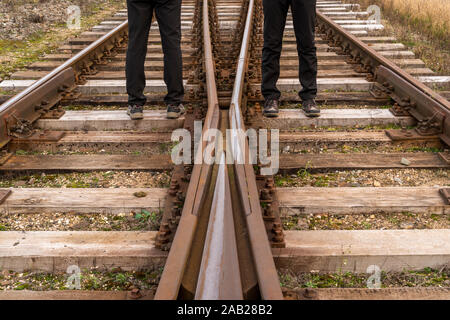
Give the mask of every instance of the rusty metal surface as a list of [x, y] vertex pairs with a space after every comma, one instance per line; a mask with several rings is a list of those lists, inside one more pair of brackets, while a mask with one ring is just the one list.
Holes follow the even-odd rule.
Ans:
[[396, 142], [400, 142], [409, 141], [413, 142], [422, 141], [431, 141], [431, 142], [435, 141], [439, 142], [439, 137], [436, 135], [421, 135], [414, 129], [409, 129], [403, 128], [405, 129], [393, 129], [385, 130], [386, 135], [393, 141]]
[[[210, 27], [209, 6], [208, 0], [204, 0], [203, 3], [202, 13], [203, 19], [203, 44], [204, 60], [206, 76], [206, 82], [207, 102], [208, 110], [204, 122], [203, 133], [210, 129], [218, 128], [219, 118], [219, 103], [216, 82], [215, 78], [216, 70], [214, 63], [214, 59], [212, 47]], [[204, 164], [199, 168], [200, 172], [195, 198], [192, 209], [193, 214], [196, 214], [199, 210], [204, 198], [208, 177], [210, 175], [211, 165]], [[204, 155], [197, 151], [195, 163], [202, 163], [201, 159]], [[203, 147], [207, 144], [202, 138], [202, 143]], [[198, 150], [205, 150], [203, 148]]]
[[443, 188], [439, 190], [440, 193], [444, 200], [447, 205], [450, 205], [450, 188]]
[[60, 119], [65, 113], [65, 111], [59, 104], [57, 108], [55, 108], [51, 109], [41, 115], [40, 119]]
[[8, 151], [4, 149], [4, 150], [1, 151], [0, 156], [0, 166], [4, 164], [12, 157], [12, 153], [10, 152], [6, 152]]
[[222, 160], [218, 169], [209, 221], [198, 279], [195, 300], [243, 300], [243, 295], [237, 250], [236, 237], [233, 216], [233, 211], [228, 174], [225, 162], [225, 157], [222, 153]]
[[257, 183], [263, 214], [263, 218], [265, 225], [267, 234], [270, 244], [272, 248], [285, 248], [286, 246], [284, 234], [282, 226], [282, 222], [280, 216], [279, 203], [275, 187], [274, 178], [270, 176], [257, 175]]
[[[159, 231], [155, 239], [155, 246], [164, 251], [170, 250], [171, 245], [177, 230], [180, 220], [185, 198], [191, 177], [193, 166], [191, 165], [186, 165], [180, 164], [175, 166], [173, 170], [168, 194], [165, 199], [165, 204], [163, 214]], [[199, 109], [194, 109], [191, 107], [187, 107], [183, 128], [189, 131], [193, 137], [194, 131], [194, 122], [200, 111]]]
[[449, 165], [450, 165], [450, 152], [446, 151], [448, 152], [439, 152], [438, 155], [440, 159], [442, 159], [443, 162]]
[[164, 209], [160, 227], [155, 239], [155, 247], [161, 250], [165, 251], [169, 250], [179, 223], [186, 193], [189, 183], [190, 171], [188, 166], [178, 165], [173, 168], [169, 190], [166, 196]]
[[18, 138], [14, 138], [13, 141], [14, 143], [19, 145], [26, 144], [35, 143], [56, 142], [58, 141], [65, 136], [66, 132], [62, 131], [39, 131], [41, 132], [36, 132], [32, 135], [29, 137], [25, 139]]
[[[248, 66], [249, 45], [251, 36], [254, 11], [254, 0], [249, 1], [248, 9], [241, 47], [236, 69], [236, 73], [231, 100], [229, 117], [230, 119], [230, 128], [235, 133], [239, 130], [245, 131], [242, 114], [241, 105], [242, 100], [245, 74]], [[231, 148], [233, 155], [237, 161], [235, 165], [237, 174], [236, 175], [240, 190], [242, 194], [248, 194], [248, 187], [245, 174], [244, 173], [245, 170], [243, 165], [245, 161], [244, 157], [248, 154], [248, 144], [242, 145], [237, 136], [233, 136], [230, 142]], [[249, 200], [246, 196], [241, 199], [246, 215], [250, 214], [250, 207]]]
[[[273, 259], [270, 245], [267, 236], [256, 182], [256, 178], [253, 167], [246, 156], [249, 149], [247, 138], [244, 142], [244, 146], [241, 145], [236, 136], [230, 143], [233, 146], [232, 151], [236, 154], [235, 161], [235, 174], [238, 178], [243, 207], [249, 210], [246, 214], [246, 219], [254, 264], [257, 274], [260, 295], [262, 299], [269, 300], [283, 299], [276, 269]], [[245, 127], [241, 105], [243, 94], [245, 72], [248, 66], [248, 50], [252, 31], [254, 11], [255, 4], [254, 0], [250, 0], [248, 11], [237, 68], [230, 109], [229, 114], [230, 128], [232, 129], [245, 131]], [[244, 182], [242, 178], [246, 178]]]

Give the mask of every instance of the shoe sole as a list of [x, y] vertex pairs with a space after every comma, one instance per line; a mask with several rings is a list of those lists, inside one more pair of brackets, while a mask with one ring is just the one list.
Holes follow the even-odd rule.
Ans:
[[316, 113], [306, 113], [305, 111], [305, 115], [308, 117], [318, 117], [320, 116], [320, 112]]
[[138, 120], [143, 119], [143, 113], [135, 113], [131, 114], [131, 113], [127, 111], [127, 113], [133, 121], [134, 120]]
[[185, 110], [179, 112], [178, 113], [174, 112], [167, 112], [166, 118], [169, 119], [178, 119], [181, 115], [185, 114]]
[[270, 118], [274, 118], [278, 117], [279, 114], [277, 113], [263, 113], [264, 116]]
[[178, 119], [181, 115], [183, 113], [179, 112], [181, 113], [172, 112], [168, 112], [166, 117], [169, 119]]

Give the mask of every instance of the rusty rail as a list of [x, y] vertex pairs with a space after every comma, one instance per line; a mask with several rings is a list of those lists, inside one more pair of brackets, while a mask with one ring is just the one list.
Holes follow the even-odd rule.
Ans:
[[18, 94], [14, 96], [0, 106], [0, 148], [6, 145], [11, 139], [17, 127], [29, 126], [43, 114], [57, 104], [72, 91], [76, 88], [76, 85], [84, 82], [83, 74], [95, 73], [95, 64], [99, 64], [104, 63], [104, 59], [109, 57], [114, 54], [114, 49], [120, 47], [126, 42], [128, 33], [128, 20], [121, 24], [88, 46], [80, 52]]
[[234, 225], [232, 200], [227, 168], [224, 154], [222, 154], [220, 164], [218, 170], [213, 199], [205, 242], [197, 285], [195, 299], [200, 300], [243, 300], [243, 295], [235, 230]]
[[[254, 265], [256, 270], [260, 294], [262, 299], [271, 300], [283, 298], [276, 269], [273, 259], [271, 248], [267, 236], [262, 213], [253, 165], [249, 162], [249, 147], [247, 138], [243, 140], [243, 146], [239, 140], [241, 140], [237, 135], [233, 135], [231, 143], [235, 161], [234, 168], [240, 194], [240, 199], [246, 215], [246, 221], [253, 255]], [[239, 57], [236, 70], [236, 76], [231, 101], [229, 113], [229, 125], [231, 129], [238, 130], [244, 132], [245, 128], [241, 105], [244, 90], [245, 74], [248, 67], [249, 47], [252, 31], [255, 5], [254, 0], [250, 0], [248, 12]]]
[[378, 82], [371, 91], [375, 97], [386, 95], [391, 97], [396, 103], [394, 110], [399, 109], [405, 111], [418, 120], [418, 128], [415, 130], [421, 135], [438, 135], [448, 145], [450, 145], [450, 102], [445, 98], [403, 70], [394, 63], [377, 52], [369, 46], [336, 23], [321, 12], [317, 11], [317, 20], [319, 28], [329, 41], [331, 46], [342, 48], [340, 52], [351, 56], [351, 62], [359, 65], [359, 71], [368, 73]]

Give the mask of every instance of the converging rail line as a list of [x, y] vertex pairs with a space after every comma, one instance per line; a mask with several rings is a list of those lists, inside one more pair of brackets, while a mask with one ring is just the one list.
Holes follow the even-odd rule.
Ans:
[[[318, 101], [324, 105], [320, 118], [308, 119], [295, 105], [299, 98], [291, 91], [299, 91], [296, 43], [290, 13], [284, 34], [279, 86], [284, 104], [277, 119], [263, 118], [261, 111], [261, 58], [263, 18], [262, 0], [184, 0], [182, 6], [182, 48], [184, 61], [183, 74], [188, 105], [186, 114], [181, 119], [167, 120], [159, 108], [164, 90], [161, 42], [156, 23], [151, 27], [146, 65], [148, 103], [143, 120], [130, 121], [121, 107], [127, 104], [124, 88], [124, 52], [127, 42], [126, 9], [70, 42], [60, 50], [0, 83], [0, 88], [5, 91], [0, 108], [0, 170], [4, 177], [0, 191], [0, 215], [85, 214], [119, 216], [123, 213], [158, 212], [162, 215], [155, 230], [93, 231], [89, 225], [53, 231], [31, 223], [34, 229], [14, 229], [0, 232], [0, 270], [65, 273], [68, 266], [126, 271], [162, 268], [159, 280], [152, 290], [133, 287], [126, 293], [85, 291], [47, 292], [0, 292], [0, 299], [34, 298], [49, 299], [245, 299], [249, 300], [296, 299], [449, 299], [449, 288], [388, 288], [375, 292], [368, 289], [282, 289], [281, 272], [342, 271], [365, 273], [370, 265], [379, 265], [385, 272], [399, 272], [405, 269], [447, 268], [450, 260], [450, 233], [448, 227], [433, 229], [400, 228], [365, 230], [287, 230], [288, 221], [310, 215], [373, 215], [407, 213], [416, 215], [431, 214], [444, 217], [450, 213], [450, 190], [448, 181], [450, 133], [449, 77], [436, 76], [391, 36], [377, 34], [384, 26], [363, 19], [369, 15], [357, 5], [349, 5], [336, 1], [317, 1]], [[355, 182], [339, 181], [337, 186], [283, 187], [283, 181], [295, 180], [301, 185], [310, 175], [333, 172], [337, 175], [356, 170], [365, 172], [391, 170], [395, 176], [404, 170], [439, 171], [444, 178], [433, 185], [402, 186], [361, 185]], [[279, 172], [263, 176], [259, 170], [267, 168], [266, 163], [250, 163], [250, 139], [226, 134], [227, 128], [242, 133], [249, 129], [279, 129]], [[184, 128], [195, 138], [200, 122], [202, 138], [215, 128], [228, 148], [212, 150], [217, 160], [211, 164], [203, 161], [209, 141], [202, 139], [192, 153], [193, 164], [176, 164], [171, 161], [171, 131]], [[108, 178], [79, 188], [42, 187], [41, 179], [61, 179], [58, 175], [78, 173], [98, 174]], [[157, 188], [135, 179], [135, 174], [168, 172], [166, 186]], [[117, 174], [119, 179], [110, 185], [107, 179]], [[26, 184], [18, 185], [17, 177]]]
[[[177, 232], [173, 242], [155, 298], [160, 299], [173, 299], [177, 297], [203, 299], [240, 299], [244, 298], [282, 299], [281, 290], [261, 214], [253, 168], [236, 168], [234, 177], [239, 181], [238, 188], [235, 181], [230, 182], [227, 168], [224, 162], [226, 156], [222, 154], [220, 164], [213, 170], [212, 165], [194, 165], [190, 183]], [[204, 130], [219, 128], [224, 132], [227, 126], [226, 113], [220, 112], [218, 100], [210, 32], [210, 24], [211, 9], [207, 0], [202, 3], [205, 68], [207, 88], [208, 106]], [[244, 75], [252, 22], [254, 1], [250, 1], [243, 36], [241, 52], [235, 82], [233, 96], [236, 103], [241, 100]], [[233, 105], [230, 111], [230, 123], [235, 126], [238, 122], [242, 128], [243, 119], [238, 105]], [[242, 220], [242, 216], [247, 217], [243, 225], [236, 221], [241, 230], [235, 230], [235, 220]], [[200, 180], [196, 180], [198, 170], [204, 176]], [[245, 239], [241, 236], [244, 232], [249, 234], [249, 239]], [[232, 191], [239, 200], [232, 202]], [[249, 244], [236, 244], [236, 236], [238, 241], [249, 242]], [[211, 175], [211, 170], [215, 171], [215, 177]], [[216, 180], [214, 188], [209, 186]], [[246, 248], [238, 253], [238, 248]], [[243, 176], [238, 175], [245, 169]], [[198, 192], [190, 193], [190, 189]]]

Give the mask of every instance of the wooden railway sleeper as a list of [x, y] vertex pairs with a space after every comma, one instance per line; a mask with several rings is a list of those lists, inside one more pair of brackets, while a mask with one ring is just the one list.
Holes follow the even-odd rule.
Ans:
[[55, 108], [53, 108], [49, 110], [42, 114], [40, 118], [43, 119], [59, 119], [65, 114], [65, 110], [59, 105]]

